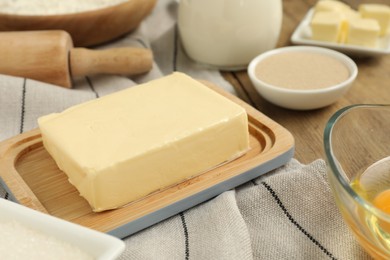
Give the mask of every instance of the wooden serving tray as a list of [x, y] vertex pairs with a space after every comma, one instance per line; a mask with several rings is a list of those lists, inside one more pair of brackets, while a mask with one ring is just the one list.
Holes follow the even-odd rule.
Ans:
[[93, 212], [85, 199], [81, 197], [75, 187], [69, 183], [65, 174], [59, 170], [56, 164], [43, 146], [40, 131], [37, 129], [24, 133], [0, 143], [0, 179], [14, 201], [31, 208], [99, 231], [106, 232], [121, 238], [125, 237], [209, 199], [225, 191], [244, 183], [284, 164], [292, 158], [294, 151], [294, 140], [291, 134], [284, 128], [238, 98], [204, 81], [206, 85], [245, 108], [248, 114], [250, 137], [250, 150], [242, 157], [213, 169], [198, 176], [166, 189], [157, 192], [121, 208], [98, 213]]

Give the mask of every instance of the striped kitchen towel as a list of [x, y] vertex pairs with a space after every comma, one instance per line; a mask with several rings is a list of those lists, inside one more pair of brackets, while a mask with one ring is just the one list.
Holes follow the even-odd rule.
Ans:
[[[334, 203], [325, 174], [326, 170], [324, 161], [318, 160], [308, 165], [303, 165], [293, 159], [286, 165], [266, 175], [225, 193], [213, 199], [170, 218], [125, 239], [126, 249], [119, 259], [369, 259], [356, 243], [343, 221]], [[37, 127], [37, 118], [50, 113], [61, 111], [68, 107], [169, 74], [174, 71], [181, 71], [193, 77], [210, 81], [235, 95], [233, 87], [222, 77], [218, 71], [201, 68], [186, 57], [181, 47], [176, 24], [175, 15], [177, 4], [176, 0], [159, 0], [155, 9], [136, 31], [99, 48], [135, 46], [153, 49], [155, 61], [152, 71], [144, 75], [131, 78], [116, 76], [100, 76], [88, 77], [75, 80], [74, 89], [67, 89], [28, 79], [0, 75], [0, 141]], [[7, 193], [0, 186], [0, 197], [8, 197]]]
[[214, 199], [181, 213], [134, 235], [126, 239], [126, 249], [120, 259], [268, 259], [317, 259], [338, 259], [352, 260], [371, 259], [359, 246], [343, 221], [334, 203], [326, 176], [326, 166], [324, 160], [317, 160], [308, 165], [304, 165], [293, 159], [284, 166], [230, 191], [225, 192]]

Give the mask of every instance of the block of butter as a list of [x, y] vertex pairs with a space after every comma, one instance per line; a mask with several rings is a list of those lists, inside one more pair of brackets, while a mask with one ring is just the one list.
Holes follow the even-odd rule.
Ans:
[[96, 212], [120, 207], [157, 191], [181, 182], [243, 155], [249, 148], [248, 124], [246, 111], [240, 106], [186, 75], [177, 72], [168, 76], [96, 99], [70, 108], [58, 114], [52, 114], [39, 118], [38, 122], [42, 135], [44, 146], [56, 162], [59, 168], [66, 173], [70, 181]]
[[381, 4], [361, 4], [358, 9], [361, 14], [361, 16], [364, 18], [376, 19], [380, 26], [380, 36], [383, 36], [390, 33], [390, 6], [385, 5]]
[[354, 19], [349, 22], [348, 33], [347, 32], [346, 42], [347, 44], [356, 45], [367, 47], [373, 47], [373, 48], [377, 47], [379, 34], [380, 32], [380, 27], [377, 21], [373, 19], [367, 19], [362, 18], [358, 19]]
[[330, 12], [324, 11], [326, 12], [318, 12], [314, 13], [310, 23], [311, 28], [312, 32], [312, 38], [313, 40], [333, 42], [338, 42], [341, 40], [342, 34], [343, 17], [340, 13], [336, 12]]

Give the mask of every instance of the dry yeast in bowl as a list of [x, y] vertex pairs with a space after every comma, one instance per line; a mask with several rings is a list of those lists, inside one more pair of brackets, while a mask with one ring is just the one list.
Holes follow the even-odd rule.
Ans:
[[299, 110], [306, 110], [315, 109], [327, 106], [337, 101], [340, 97], [344, 95], [351, 86], [357, 75], [358, 71], [356, 64], [351, 58], [339, 52], [325, 48], [320, 47], [302, 46], [292, 46], [275, 49], [261, 54], [252, 60], [248, 68], [248, 74], [254, 86], [261, 96], [270, 102], [274, 104], [285, 108]]

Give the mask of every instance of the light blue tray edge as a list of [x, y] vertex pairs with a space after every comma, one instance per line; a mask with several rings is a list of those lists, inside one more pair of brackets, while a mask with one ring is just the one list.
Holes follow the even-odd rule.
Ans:
[[294, 145], [291, 148], [279, 156], [272, 159], [262, 164], [239, 175], [220, 183], [198, 193], [171, 204], [163, 208], [123, 225], [106, 233], [122, 239], [160, 222], [166, 219], [215, 197], [222, 193], [256, 178], [285, 164], [293, 158], [294, 154]]

